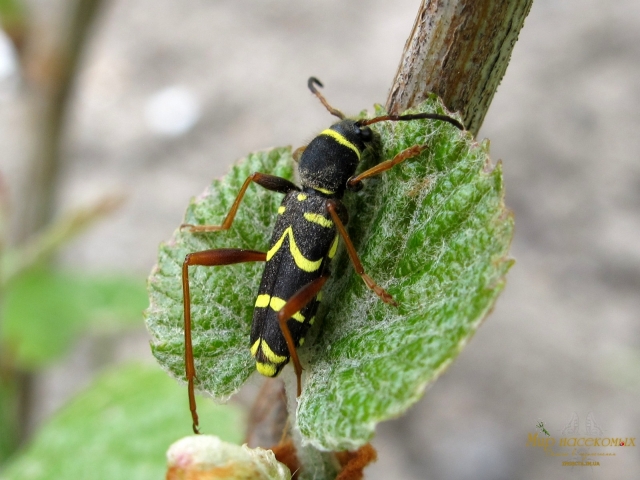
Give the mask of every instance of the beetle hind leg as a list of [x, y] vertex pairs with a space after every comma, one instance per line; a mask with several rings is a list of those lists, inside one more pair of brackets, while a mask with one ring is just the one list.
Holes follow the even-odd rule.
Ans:
[[194, 380], [196, 379], [191, 332], [191, 312], [188, 270], [189, 266], [219, 266], [256, 261], [266, 261], [266, 253], [258, 251], [232, 248], [224, 248], [191, 253], [186, 255], [182, 268], [182, 278], [184, 313], [185, 359], [185, 371], [188, 388], [189, 404], [193, 422], [193, 433], [199, 433], [199, 423], [196, 408]]
[[287, 344], [296, 375], [297, 381], [297, 396], [301, 396], [301, 382], [302, 368], [297, 351], [295, 342], [288, 326], [286, 322], [316, 297], [329, 277], [329, 273], [325, 273], [320, 277], [307, 284], [295, 293], [278, 312], [278, 318], [281, 330]]

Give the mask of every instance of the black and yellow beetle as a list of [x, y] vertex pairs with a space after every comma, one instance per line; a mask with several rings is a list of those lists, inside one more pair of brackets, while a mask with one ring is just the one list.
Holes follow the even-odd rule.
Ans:
[[186, 375], [194, 432], [199, 432], [194, 391], [195, 368], [192, 349], [190, 300], [188, 266], [219, 266], [247, 262], [262, 261], [266, 263], [254, 310], [250, 341], [250, 350], [259, 372], [268, 377], [276, 377], [291, 358], [297, 378], [297, 395], [301, 394], [301, 377], [302, 369], [296, 348], [302, 344], [309, 329], [313, 324], [321, 296], [321, 290], [330, 275], [329, 265], [336, 252], [341, 236], [356, 271], [370, 289], [386, 303], [396, 305], [391, 295], [366, 274], [345, 227], [348, 221], [348, 213], [341, 200], [346, 190], [357, 191], [362, 188], [362, 180], [382, 173], [407, 159], [414, 157], [425, 149], [427, 145], [415, 145], [404, 150], [391, 159], [383, 162], [359, 174], [355, 174], [362, 154], [373, 139], [373, 133], [368, 125], [383, 121], [404, 121], [430, 119], [445, 121], [463, 130], [459, 121], [445, 115], [424, 113], [409, 115], [391, 115], [359, 120], [347, 119], [342, 112], [331, 107], [315, 87], [323, 85], [313, 76], [308, 81], [309, 89], [317, 96], [330, 113], [340, 118], [339, 122], [324, 130], [305, 147], [296, 150], [294, 156], [298, 161], [300, 187], [283, 178], [263, 173], [253, 173], [245, 181], [222, 225], [181, 225], [183, 229], [196, 233], [213, 232], [230, 229], [246, 189], [254, 182], [265, 188], [285, 195], [278, 211], [278, 217], [267, 252], [242, 249], [224, 248], [191, 253], [186, 256], [182, 269], [184, 313]]

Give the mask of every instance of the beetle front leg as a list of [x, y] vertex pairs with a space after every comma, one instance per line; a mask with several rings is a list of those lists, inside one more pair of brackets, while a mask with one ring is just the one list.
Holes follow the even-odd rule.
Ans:
[[179, 229], [185, 229], [193, 233], [205, 233], [226, 230], [230, 228], [235, 218], [238, 208], [245, 193], [250, 184], [254, 182], [268, 190], [286, 194], [293, 190], [301, 190], [295, 184], [283, 178], [277, 176], [255, 172], [248, 177], [243, 184], [230, 210], [221, 225], [202, 225], [182, 224]]
[[369, 169], [354, 177], [350, 178], [347, 182], [347, 187], [351, 190], [359, 190], [361, 181], [367, 178], [378, 175], [409, 159], [418, 155], [427, 148], [426, 144], [422, 145], [415, 145], [400, 152], [391, 159], [385, 161]]

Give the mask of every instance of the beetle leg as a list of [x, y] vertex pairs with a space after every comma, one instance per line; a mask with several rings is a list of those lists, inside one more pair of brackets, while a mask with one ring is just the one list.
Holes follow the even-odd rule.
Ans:
[[351, 178], [347, 181], [347, 187], [352, 190], [357, 189], [360, 183], [363, 179], [378, 175], [386, 171], [408, 159], [418, 155], [427, 148], [426, 144], [422, 145], [415, 145], [404, 150], [399, 153], [391, 159], [385, 161], [365, 171], [358, 175]]
[[303, 308], [316, 297], [329, 277], [329, 273], [326, 273], [309, 283], [297, 291], [285, 304], [278, 312], [278, 318], [281, 330], [285, 339], [294, 367], [297, 379], [297, 396], [301, 396], [301, 381], [302, 367], [297, 352], [293, 338], [287, 324], [288, 319]]
[[193, 233], [202, 233], [213, 232], [223, 230], [227, 230], [231, 227], [242, 199], [249, 185], [254, 182], [268, 190], [286, 194], [293, 190], [301, 190], [295, 184], [283, 178], [277, 176], [255, 172], [248, 177], [243, 184], [230, 210], [221, 225], [200, 225], [182, 224], [179, 229], [185, 229]]
[[364, 269], [354, 246], [338, 213], [338, 204], [332, 200], [327, 200], [326, 207], [346, 245], [347, 251], [354, 266], [355, 271], [359, 274], [369, 289], [371, 289], [384, 302], [394, 306], [399, 306], [393, 297], [381, 287], [375, 283], [375, 281], [365, 273]]
[[266, 261], [266, 253], [258, 251], [229, 248], [222, 248], [191, 253], [186, 255], [182, 268], [182, 277], [184, 312], [185, 358], [185, 371], [188, 387], [189, 404], [193, 422], [193, 429], [194, 433], [198, 434], [198, 417], [196, 409], [196, 405], [194, 387], [194, 381], [196, 377], [193, 355], [191, 332], [191, 320], [190, 297], [188, 271], [188, 266], [219, 266], [256, 261]]

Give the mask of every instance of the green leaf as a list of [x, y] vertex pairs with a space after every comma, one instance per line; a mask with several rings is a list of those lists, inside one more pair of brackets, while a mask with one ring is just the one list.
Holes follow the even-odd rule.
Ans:
[[93, 276], [44, 268], [36, 268], [23, 273], [8, 284], [2, 313], [4, 321], [1, 326], [0, 335], [4, 344], [8, 346], [17, 363], [23, 368], [37, 368], [65, 353], [79, 333], [88, 328], [107, 330], [129, 326], [139, 321], [146, 304], [143, 282], [124, 276]]
[[[130, 479], [140, 480], [164, 478], [166, 467], [165, 452], [172, 442], [190, 432], [191, 422], [185, 392], [157, 368], [139, 365], [128, 365], [104, 375], [65, 407], [41, 429], [26, 450], [14, 460], [0, 476], [4, 480], [87, 479], [97, 480]], [[244, 425], [240, 412], [236, 408], [202, 402], [200, 412], [204, 429], [227, 441], [238, 442], [242, 439]]]
[[[303, 392], [298, 405], [298, 425], [305, 441], [323, 450], [355, 449], [371, 439], [376, 423], [399, 415], [421, 397], [425, 389], [455, 357], [491, 309], [512, 263], [507, 254], [513, 231], [513, 218], [504, 205], [501, 166], [492, 167], [488, 155], [488, 143], [478, 144], [469, 135], [444, 122], [424, 120], [405, 122], [383, 122], [372, 126], [380, 134], [382, 159], [388, 159], [409, 146], [426, 143], [428, 150], [369, 181], [361, 192], [344, 197], [350, 212], [349, 232], [367, 273], [401, 304], [397, 309], [381, 302], [355, 273], [345, 252], [338, 254], [332, 267], [332, 280], [326, 287], [320, 314], [325, 319], [300, 352], [304, 367]], [[195, 268], [191, 278], [194, 349], [199, 387], [217, 397], [226, 397], [235, 391], [254, 369], [248, 343], [253, 302], [259, 283], [261, 265], [240, 265], [231, 267]], [[177, 232], [169, 243], [161, 247], [158, 265], [149, 282], [151, 305], [147, 319], [154, 338], [154, 352], [161, 364], [179, 378], [184, 378], [182, 318], [181, 265], [187, 252], [222, 247], [238, 247], [265, 250], [281, 196], [250, 186], [231, 231], [200, 235]], [[189, 206], [186, 218], [187, 223], [221, 224], [245, 178], [255, 170], [291, 178], [290, 150], [276, 149], [250, 156]], [[446, 113], [438, 100], [431, 98], [416, 111]], [[363, 169], [377, 161], [376, 154], [363, 159]]]
[[20, 411], [19, 405], [18, 382], [12, 377], [8, 375], [0, 375], [0, 467], [6, 461], [17, 448], [19, 443], [20, 421], [18, 413]]
[[0, 25], [11, 32], [11, 30], [26, 23], [27, 13], [24, 2], [19, 0], [0, 0]]

